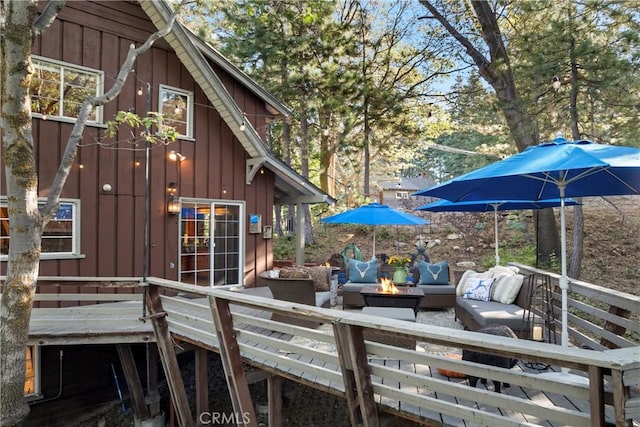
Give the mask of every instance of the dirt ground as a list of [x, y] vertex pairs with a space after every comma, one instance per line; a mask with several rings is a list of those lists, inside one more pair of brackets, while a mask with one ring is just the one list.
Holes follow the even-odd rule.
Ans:
[[[640, 249], [640, 197], [591, 198], [583, 200], [584, 224], [584, 255], [580, 280], [640, 296], [640, 264], [637, 259]], [[376, 253], [390, 256], [395, 254], [406, 255], [416, 252], [415, 241], [419, 235], [436, 245], [426, 250], [433, 262], [448, 260], [450, 264], [461, 261], [472, 261], [476, 263], [475, 269], [486, 269], [494, 264], [494, 227], [493, 214], [431, 213], [420, 214], [431, 220], [432, 224], [418, 227], [404, 226], [376, 227]], [[316, 244], [307, 250], [307, 262], [325, 263], [331, 254], [342, 252], [346, 245], [353, 243], [360, 249], [364, 259], [372, 256], [372, 227], [349, 225], [321, 225], [315, 229]], [[499, 212], [499, 242], [502, 260], [509, 258], [504, 253], [517, 253], [527, 246], [535, 253], [535, 233], [532, 211]], [[572, 248], [573, 208], [567, 208], [567, 238], [568, 260], [570, 260]], [[559, 209], [554, 209], [557, 217]], [[558, 258], [557, 273], [560, 268]]]

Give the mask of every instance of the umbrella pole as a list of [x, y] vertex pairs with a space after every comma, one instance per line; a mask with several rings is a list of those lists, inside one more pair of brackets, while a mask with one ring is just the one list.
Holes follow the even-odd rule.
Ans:
[[375, 258], [376, 256], [376, 247], [375, 249], [376, 241], [376, 226], [374, 226], [373, 229], [373, 253], [372, 258]]
[[[568, 347], [568, 331], [567, 318], [568, 305], [567, 301], [568, 297], [567, 293], [568, 285], [566, 250], [566, 232], [565, 209], [565, 183], [561, 182], [559, 185], [560, 199], [561, 203], [560, 208], [561, 230], [561, 276], [559, 280], [559, 285], [561, 289], [562, 297], [562, 323], [561, 342], [563, 347]], [[569, 368], [562, 368], [562, 373], [567, 373]]]
[[494, 228], [495, 250], [495, 265], [498, 266], [500, 261], [499, 253], [498, 240], [498, 216], [497, 218], [498, 207], [497, 205], [493, 205], [494, 211]]

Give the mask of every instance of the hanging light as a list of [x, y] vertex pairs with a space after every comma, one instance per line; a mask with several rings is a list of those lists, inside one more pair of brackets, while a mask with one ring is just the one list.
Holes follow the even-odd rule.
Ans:
[[561, 86], [561, 82], [557, 75], [552, 78], [552, 86], [557, 92]]
[[177, 190], [176, 182], [169, 182], [167, 190], [168, 195], [167, 210], [168, 214], [173, 215], [178, 214], [181, 208], [179, 199], [176, 194]]

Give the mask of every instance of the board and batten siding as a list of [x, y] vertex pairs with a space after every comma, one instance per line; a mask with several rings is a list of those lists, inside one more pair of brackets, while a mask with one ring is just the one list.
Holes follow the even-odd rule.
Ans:
[[[178, 278], [178, 216], [166, 215], [168, 182], [177, 183], [177, 196], [246, 201], [246, 214], [261, 213], [264, 225], [272, 225], [275, 175], [266, 169], [256, 174], [250, 186], [245, 183], [247, 153], [165, 41], [158, 41], [152, 49], [137, 59], [135, 68], [117, 99], [103, 108], [103, 121], [109, 121], [119, 109], [145, 115], [146, 98], [137, 94], [138, 89], [151, 82], [151, 110], [157, 110], [159, 85], [163, 84], [194, 92], [194, 140], [183, 139], [167, 145], [152, 145], [150, 149], [150, 250], [149, 275], [173, 279]], [[81, 199], [81, 259], [42, 260], [40, 275], [87, 276], [142, 276], [145, 153], [143, 144], [132, 145], [127, 142], [107, 145], [102, 127], [87, 126], [82, 145], [61, 197]], [[138, 5], [130, 2], [68, 2], [51, 27], [33, 45], [33, 54], [104, 71], [106, 90], [111, 86], [130, 45], [142, 43], [155, 28]], [[56, 173], [72, 124], [50, 119], [34, 118], [33, 130], [42, 197], [48, 195], [48, 184]], [[263, 101], [218, 66], [211, 65], [247, 118], [264, 139], [266, 118], [269, 114]], [[254, 285], [257, 272], [266, 269], [270, 263], [271, 240], [263, 239], [262, 234], [249, 234], [247, 228], [245, 278], [247, 285]], [[182, 163], [171, 162], [167, 156], [172, 149], [187, 157]], [[122, 130], [115, 139], [126, 140], [128, 131]], [[112, 186], [110, 193], [103, 190], [104, 183]]]

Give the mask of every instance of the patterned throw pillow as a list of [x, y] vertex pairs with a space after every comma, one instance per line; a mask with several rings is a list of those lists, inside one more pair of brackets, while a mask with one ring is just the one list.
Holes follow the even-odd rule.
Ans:
[[432, 264], [423, 261], [419, 261], [418, 266], [420, 277], [418, 285], [445, 285], [449, 284], [449, 267], [447, 261], [442, 261], [438, 263]]
[[377, 283], [377, 260], [373, 259], [369, 261], [362, 261], [350, 259], [348, 263], [348, 269], [349, 281], [356, 283]]
[[314, 267], [304, 267], [308, 274], [314, 282], [316, 292], [330, 291], [330, 285], [331, 267], [319, 266]]
[[489, 301], [491, 297], [491, 288], [495, 278], [484, 279], [475, 277], [469, 279], [466, 288], [463, 298], [476, 300], [483, 301]]

